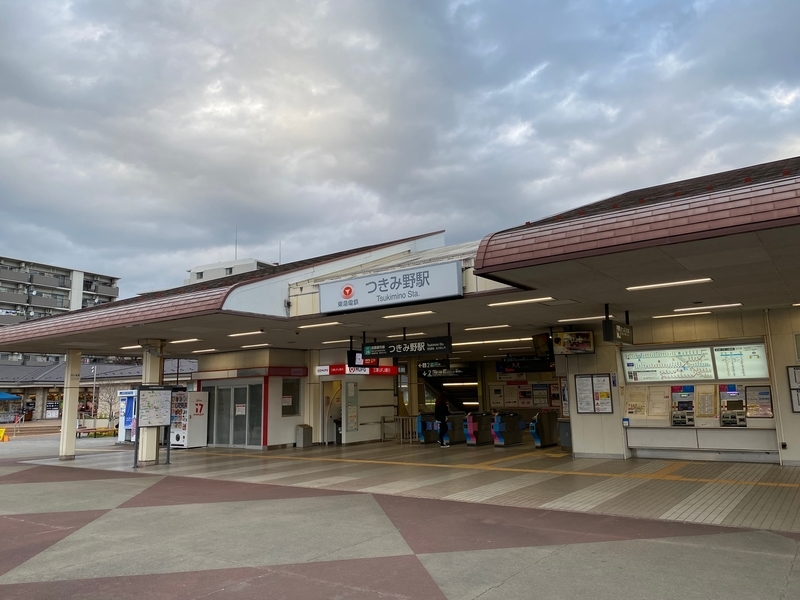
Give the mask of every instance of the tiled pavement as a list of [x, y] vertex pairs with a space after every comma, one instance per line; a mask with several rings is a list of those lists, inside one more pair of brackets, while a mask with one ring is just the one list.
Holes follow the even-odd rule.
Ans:
[[519, 448], [405, 447], [386, 444], [336, 449], [317, 448], [263, 453], [214, 449], [173, 452], [173, 464], [132, 472], [130, 452], [108, 445], [81, 452], [75, 461], [4, 459], [0, 448], [0, 599], [132, 598], [409, 599], [504, 599], [542, 597], [555, 599], [780, 599], [800, 598], [800, 535], [798, 531], [798, 470], [777, 466], [659, 461], [577, 461], [553, 451]]

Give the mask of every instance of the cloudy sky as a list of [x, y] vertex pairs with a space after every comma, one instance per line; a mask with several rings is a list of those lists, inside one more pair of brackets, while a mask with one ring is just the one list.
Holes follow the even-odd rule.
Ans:
[[627, 190], [800, 154], [800, 3], [796, 0], [66, 0], [0, 0], [0, 254], [119, 276], [123, 296], [180, 284], [191, 266], [232, 259], [237, 227], [240, 256], [277, 262], [279, 242], [283, 262], [445, 228], [448, 243], [458, 243]]

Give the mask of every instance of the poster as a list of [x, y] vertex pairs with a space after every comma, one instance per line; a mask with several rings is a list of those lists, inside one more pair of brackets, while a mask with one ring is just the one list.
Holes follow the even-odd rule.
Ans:
[[284, 406], [292, 406], [293, 404], [293, 397], [289, 395], [290, 396], [282, 396], [281, 399], [281, 405]]
[[504, 389], [504, 406], [507, 408], [519, 408], [519, 386], [513, 385], [506, 385]]
[[610, 375], [595, 375], [592, 377], [594, 405], [594, 413], [613, 413], [613, 408], [611, 394], [611, 380]]
[[577, 406], [577, 411], [579, 414], [588, 413], [594, 413], [594, 398], [592, 382], [592, 375], [576, 375], [575, 378]]
[[519, 385], [518, 388], [518, 406], [521, 408], [532, 408], [534, 404], [532, 388], [532, 385]]
[[745, 393], [746, 401], [746, 414], [747, 418], [773, 418], [771, 389], [770, 386], [748, 386]]
[[636, 416], [646, 416], [647, 404], [647, 388], [640, 386], [630, 386], [625, 389], [626, 409], [626, 414]]
[[656, 387], [650, 387], [648, 390], [648, 416], [666, 416], [669, 414], [670, 402], [670, 388], [667, 386], [660, 386]]
[[346, 431], [350, 432], [358, 430], [358, 384], [354, 382], [348, 382], [346, 387], [345, 410], [345, 417]]
[[550, 406], [554, 408], [559, 408], [561, 404], [561, 400], [560, 387], [558, 383], [549, 383], [550, 393]]
[[161, 388], [139, 389], [139, 403], [138, 426], [143, 428], [146, 427], [167, 426], [170, 424], [171, 410], [172, 388]]
[[550, 385], [546, 384], [535, 384], [531, 386], [532, 390], [532, 406], [539, 408], [545, 408], [550, 406]]
[[489, 392], [490, 408], [504, 408], [504, 386], [494, 385], [489, 387]]
[[717, 418], [719, 415], [719, 407], [718, 398], [716, 394], [714, 385], [696, 385], [696, 405], [695, 409], [696, 417], [701, 418]]
[[561, 399], [561, 413], [562, 417], [567, 418], [570, 416], [570, 410], [568, 388], [568, 377], [563, 377], [559, 379], [560, 383]]
[[246, 404], [235, 404], [235, 416], [242, 416], [246, 415]]

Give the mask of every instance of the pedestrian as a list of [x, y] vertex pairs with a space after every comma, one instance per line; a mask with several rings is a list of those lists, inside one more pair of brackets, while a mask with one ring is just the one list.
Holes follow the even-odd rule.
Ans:
[[435, 419], [439, 424], [439, 441], [440, 447], [448, 447], [451, 445], [444, 440], [448, 430], [447, 417], [450, 413], [446, 399], [442, 396], [438, 396], [435, 403], [435, 412], [434, 410]]

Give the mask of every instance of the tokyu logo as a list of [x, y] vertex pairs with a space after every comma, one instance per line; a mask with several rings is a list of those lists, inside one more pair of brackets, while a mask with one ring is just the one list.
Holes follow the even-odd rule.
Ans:
[[341, 296], [345, 299], [350, 299], [354, 296], [355, 292], [355, 291], [352, 285], [348, 284], [344, 286], [343, 287], [341, 291]]

